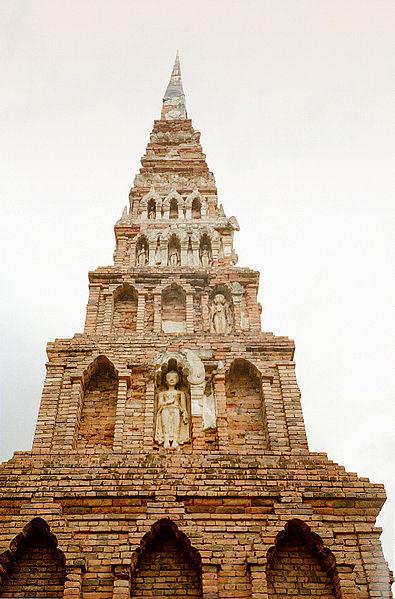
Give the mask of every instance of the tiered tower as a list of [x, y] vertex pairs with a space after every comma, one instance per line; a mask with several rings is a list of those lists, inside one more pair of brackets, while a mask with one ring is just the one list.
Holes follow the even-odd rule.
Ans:
[[178, 57], [163, 102], [161, 118], [155, 122], [141, 168], [130, 194], [130, 205], [115, 226], [116, 246], [113, 265], [89, 273], [89, 297], [84, 333], [49, 343], [47, 371], [32, 452], [19, 452], [0, 468], [1, 597], [63, 597], [67, 599], [118, 599], [158, 597], [220, 599], [263, 599], [307, 595], [312, 598], [360, 599], [390, 597], [390, 576], [382, 551], [375, 520], [385, 500], [385, 490], [329, 461], [325, 454], [309, 452], [293, 363], [294, 345], [290, 339], [261, 331], [257, 272], [238, 267], [232, 239], [239, 224], [218, 205], [214, 176], [208, 169], [198, 133], [187, 115]]

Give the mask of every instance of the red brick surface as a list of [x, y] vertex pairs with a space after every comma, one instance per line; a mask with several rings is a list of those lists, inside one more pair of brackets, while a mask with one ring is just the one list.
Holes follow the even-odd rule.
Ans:
[[[346, 471], [322, 454], [309, 452], [293, 362], [294, 344], [290, 339], [261, 331], [258, 291], [259, 273], [238, 266], [232, 239], [238, 223], [226, 217], [218, 203], [214, 178], [208, 169], [197, 132], [189, 119], [156, 122], [130, 197], [130, 208], [115, 225], [116, 246], [113, 264], [89, 273], [89, 297], [84, 332], [69, 339], [58, 339], [48, 344], [47, 371], [32, 452], [17, 453], [0, 467], [0, 597], [36, 596], [92, 599], [164, 597], [218, 599], [261, 599], [292, 596], [331, 597], [347, 599], [390, 598], [390, 575], [383, 556], [375, 520], [386, 498], [383, 487]], [[187, 405], [191, 439], [177, 451], [166, 450], [154, 440], [158, 397], [168, 368], [177, 368]], [[191, 373], [175, 357], [191, 349], [205, 367], [202, 389], [216, 398], [216, 428], [204, 429], [198, 394], [189, 379]], [[219, 334], [212, 330], [211, 307], [217, 293], [225, 296], [229, 309], [229, 332]], [[168, 266], [168, 247], [176, 243], [181, 257], [179, 266]], [[147, 248], [148, 264], [137, 267], [136, 256], [142, 245]], [[211, 264], [202, 266], [201, 251], [209, 246]], [[183, 331], [165, 332], [168, 323], [185, 324]], [[164, 360], [158, 375], [158, 360], [163, 353], [174, 357]], [[156, 218], [147, 218], [153, 207]]]

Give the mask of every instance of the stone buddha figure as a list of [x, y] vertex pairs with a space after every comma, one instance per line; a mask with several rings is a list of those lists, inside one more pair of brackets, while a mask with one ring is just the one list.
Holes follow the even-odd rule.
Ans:
[[179, 374], [175, 371], [171, 371], [166, 374], [166, 383], [167, 389], [159, 393], [155, 427], [155, 441], [160, 444], [166, 449], [178, 449], [180, 445], [190, 440], [189, 421], [186, 402], [186, 396], [184, 392], [175, 388], [179, 382]]
[[201, 258], [201, 263], [203, 267], [207, 267], [211, 265], [211, 260], [210, 253], [207, 247], [206, 246], [202, 248], [200, 260]]
[[212, 303], [210, 312], [211, 332], [218, 333], [227, 333], [231, 331], [231, 311], [228, 303], [224, 295], [220, 293], [216, 294]]
[[142, 267], [146, 265], [147, 261], [147, 253], [145, 248], [144, 246], [144, 244], [138, 252], [137, 260], [139, 268], [140, 267]]
[[169, 250], [169, 256], [168, 263], [169, 261], [169, 266], [175, 267], [178, 266], [180, 261], [179, 256], [179, 252], [177, 248], [175, 247], [174, 247]]

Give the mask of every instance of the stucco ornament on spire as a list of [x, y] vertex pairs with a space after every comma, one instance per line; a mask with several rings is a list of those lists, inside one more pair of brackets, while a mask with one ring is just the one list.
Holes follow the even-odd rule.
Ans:
[[179, 56], [178, 51], [177, 53], [170, 80], [163, 99], [163, 103], [161, 115], [161, 119], [168, 120], [186, 119], [187, 117], [186, 105], [184, 92], [182, 84]]

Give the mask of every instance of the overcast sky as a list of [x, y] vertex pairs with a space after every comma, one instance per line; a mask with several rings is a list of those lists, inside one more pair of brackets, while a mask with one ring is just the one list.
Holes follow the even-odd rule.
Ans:
[[201, 0], [197, 2], [114, 0], [1, 0], [0, 188], [1, 198], [2, 293], [1, 458], [10, 459], [13, 450], [30, 450], [44, 375], [46, 341], [82, 332], [88, 292], [87, 271], [111, 263], [114, 246], [113, 224], [120, 216], [161, 103], [177, 48], [179, 48], [188, 112], [198, 130], [227, 215], [235, 215], [242, 227], [235, 240], [240, 265], [260, 270], [264, 330], [295, 338], [298, 381], [311, 450], [326, 451], [331, 459], [376, 482], [385, 482], [390, 499], [379, 518], [386, 557], [393, 565], [391, 546], [394, 533], [394, 280], [394, 176], [395, 4], [389, 0]]

